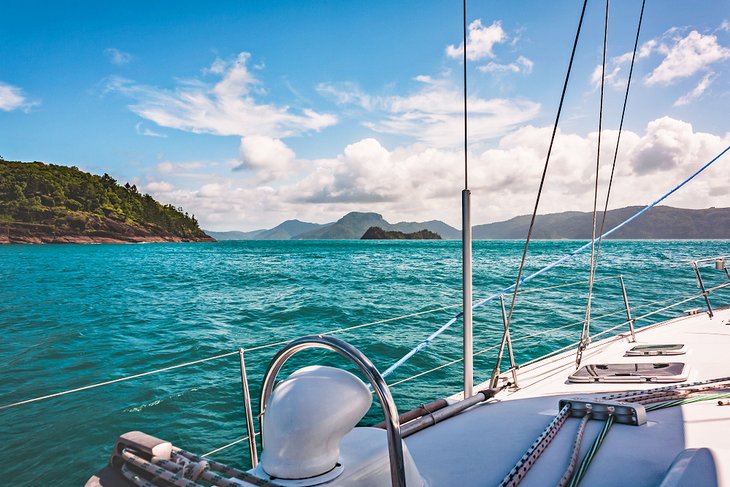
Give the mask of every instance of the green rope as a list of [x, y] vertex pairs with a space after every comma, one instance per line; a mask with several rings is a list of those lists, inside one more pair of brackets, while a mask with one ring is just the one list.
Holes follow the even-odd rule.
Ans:
[[[601, 430], [588, 451], [584, 457], [570, 482], [569, 487], [577, 487], [581, 482], [591, 463], [602, 444], [608, 431], [611, 427], [614, 421], [613, 416], [609, 416]], [[718, 394], [713, 394], [696, 397], [672, 400], [654, 404], [646, 407], [646, 412], [705, 401], [721, 399], [730, 397], [730, 393], [720, 393]]]
[[646, 411], [653, 411], [681, 405], [689, 404], [703, 401], [719, 399], [730, 397], [730, 393], [721, 393], [719, 394], [714, 394], [690, 398], [681, 399], [663, 402], [654, 404], [646, 407]]
[[612, 415], [607, 418], [602, 429], [596, 438], [580, 464], [568, 487], [577, 487], [580, 483], [588, 468], [603, 442], [608, 431], [614, 422], [613, 416]]

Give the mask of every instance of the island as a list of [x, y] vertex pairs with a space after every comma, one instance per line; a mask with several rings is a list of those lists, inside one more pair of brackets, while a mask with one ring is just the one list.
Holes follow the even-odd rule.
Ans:
[[91, 174], [73, 167], [35, 162], [8, 161], [0, 159], [0, 244], [83, 243], [197, 242], [216, 242], [201, 229], [195, 217], [174, 206], [160, 204], [148, 194], [141, 194], [135, 185], [121, 184], [107, 174], [100, 176]]
[[424, 229], [411, 233], [406, 233], [399, 231], [388, 231], [384, 230], [380, 227], [375, 226], [367, 229], [367, 231], [361, 237], [362, 240], [441, 240], [441, 235], [426, 229]]

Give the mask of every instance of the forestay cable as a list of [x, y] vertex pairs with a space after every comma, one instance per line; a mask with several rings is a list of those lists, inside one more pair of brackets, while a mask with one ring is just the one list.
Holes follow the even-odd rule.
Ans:
[[576, 52], [588, 0], [584, 0], [567, 71], [554, 124], [544, 166], [533, 211], [523, 251], [516, 281], [512, 287], [513, 291], [509, 310], [505, 322], [505, 329], [508, 332], [515, 305], [516, 299], [525, 265], [530, 242], [545, 181], [554, 143], [557, 133], [559, 122]]

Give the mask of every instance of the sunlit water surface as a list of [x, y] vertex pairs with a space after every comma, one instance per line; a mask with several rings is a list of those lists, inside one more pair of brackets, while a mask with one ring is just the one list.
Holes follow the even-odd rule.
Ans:
[[[451, 241], [297, 241], [267, 242], [246, 241], [199, 244], [0, 246], [0, 405], [233, 351], [460, 303], [460, 242]], [[137, 428], [201, 454], [245, 436], [238, 356], [233, 356], [22, 406], [0, 410], [0, 448], [4, 485], [80, 485], [107, 461], [117, 435]], [[618, 276], [624, 274], [629, 300], [637, 315], [698, 291], [689, 259], [730, 253], [729, 241], [610, 241], [603, 244], [592, 315], [609, 315], [593, 323], [594, 334], [625, 320]], [[586, 303], [587, 283], [522, 294], [517, 301], [512, 330], [518, 362], [524, 362], [577, 340]], [[451, 309], [336, 334], [361, 349], [382, 372], [459, 311]], [[523, 243], [515, 241], [480, 241], [474, 243], [474, 297], [484, 297], [514, 282]], [[461, 363], [456, 364], [391, 388], [400, 411], [461, 390]], [[388, 378], [390, 384], [461, 357], [460, 322]], [[498, 300], [475, 312], [475, 351], [498, 344], [502, 324]], [[587, 280], [588, 256], [582, 255], [524, 286], [527, 290]], [[527, 275], [583, 244], [575, 241], [537, 241], [531, 246]], [[278, 346], [245, 354], [256, 412], [263, 373]], [[307, 351], [294, 358], [282, 375], [305, 363], [346, 364], [331, 352]], [[213, 455], [217, 460], [248, 467], [245, 443]], [[476, 380], [486, 380], [494, 366], [495, 350], [490, 350], [476, 357]], [[638, 322], [641, 326], [704, 303], [700, 300]], [[725, 274], [706, 268], [707, 286], [722, 282]], [[715, 306], [730, 304], [730, 291], [721, 291], [712, 297]], [[549, 334], [526, 339], [532, 332], [577, 323]], [[379, 422], [381, 415], [374, 406], [364, 422]]]

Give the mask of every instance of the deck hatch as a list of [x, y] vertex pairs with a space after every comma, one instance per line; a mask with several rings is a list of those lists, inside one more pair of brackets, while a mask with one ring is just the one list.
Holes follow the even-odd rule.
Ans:
[[681, 382], [687, 379], [688, 373], [688, 368], [685, 363], [676, 362], [668, 363], [632, 363], [610, 364], [592, 364], [583, 366], [569, 377], [570, 382], [588, 383], [593, 382], [629, 383], [644, 382], [658, 382], [662, 383]]
[[637, 345], [628, 350], [625, 354], [625, 356], [651, 356], [674, 355], [682, 355], [686, 353], [686, 346], [683, 344], [643, 344], [641, 345]]

